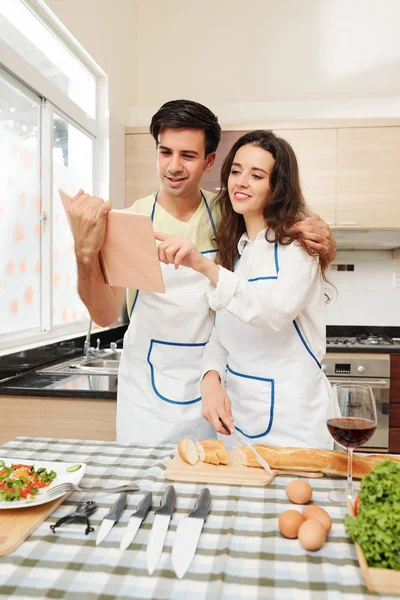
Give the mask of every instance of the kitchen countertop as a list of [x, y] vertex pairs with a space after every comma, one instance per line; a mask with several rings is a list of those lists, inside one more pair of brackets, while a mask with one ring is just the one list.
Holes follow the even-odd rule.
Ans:
[[[117, 376], [76, 374], [66, 375], [48, 374], [40, 374], [35, 371], [44, 366], [79, 356], [83, 353], [83, 345], [85, 336], [80, 336], [74, 340], [50, 345], [5, 356], [0, 356], [0, 396], [19, 396], [75, 398], [92, 398], [110, 400], [115, 400], [117, 396]], [[369, 327], [327, 326], [327, 337], [351, 336], [372, 333], [376, 335], [387, 335], [400, 338], [400, 327]], [[381, 348], [361, 346], [350, 346], [345, 347], [331, 345], [327, 347], [327, 354], [344, 352], [400, 354], [400, 346], [386, 346]], [[112, 342], [118, 342], [118, 347], [122, 348], [122, 340], [127, 324], [116, 328], [100, 332], [92, 332], [91, 341], [93, 347], [97, 338], [101, 339], [101, 347], [106, 347]]]
[[[1, 559], [0, 598], [62, 598], [66, 600], [99, 600], [108, 598], [168, 600], [237, 600], [255, 598], [300, 598], [304, 600], [339, 600], [345, 598], [363, 600], [371, 597], [364, 583], [357, 559], [354, 545], [346, 534], [343, 522], [346, 508], [330, 503], [327, 496], [331, 489], [345, 486], [345, 480], [326, 477], [309, 480], [313, 488], [313, 501], [327, 510], [334, 522], [326, 544], [315, 553], [302, 550], [297, 540], [283, 538], [278, 531], [278, 517], [285, 510], [294, 508], [286, 496], [285, 487], [291, 478], [279, 476], [267, 487], [208, 485], [212, 498], [210, 513], [204, 525], [195, 556], [183, 580], [176, 579], [171, 563], [171, 549], [178, 522], [193, 509], [194, 503], [204, 484], [176, 482], [177, 508], [172, 517], [163, 552], [153, 576], [149, 576], [146, 567], [146, 548], [156, 508], [166, 487], [164, 472], [176, 449], [173, 445], [155, 447], [119, 445], [115, 443], [77, 440], [58, 440], [47, 438], [17, 438], [0, 447], [0, 458], [17, 457], [26, 460], [60, 460], [87, 464], [83, 483], [88, 486], [121, 484], [136, 480], [142, 491], [128, 494], [128, 505], [119, 522], [114, 526], [106, 540], [96, 547], [95, 541], [100, 522], [116, 499], [114, 495], [94, 497], [99, 507], [90, 520], [96, 531], [86, 536], [83, 525], [64, 525], [57, 536], [48, 529], [57, 519], [70, 513], [79, 501], [93, 499], [93, 495], [73, 494], [14, 551]], [[147, 490], [153, 492], [153, 507], [129, 548], [121, 554], [119, 544], [131, 514]], [[380, 595], [381, 600], [391, 596]]]
[[[13, 396], [67, 397], [108, 399], [115, 400], [117, 395], [117, 376], [76, 374], [66, 375], [36, 373], [45, 366], [82, 356], [85, 336], [80, 336], [75, 339], [57, 343], [0, 357], [0, 395]], [[122, 347], [123, 337], [128, 325], [123, 325], [118, 327], [100, 332], [94, 331], [91, 336], [91, 344], [95, 347], [97, 338], [101, 340], [101, 348], [107, 348], [111, 342], [116, 342], [118, 347]]]

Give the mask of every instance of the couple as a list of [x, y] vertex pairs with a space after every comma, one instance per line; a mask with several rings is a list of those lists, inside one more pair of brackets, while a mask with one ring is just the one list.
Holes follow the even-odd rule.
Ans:
[[[331, 438], [325, 426], [330, 404], [330, 387], [320, 367], [325, 348], [323, 273], [334, 254], [334, 244], [327, 225], [316, 217], [305, 219], [307, 212], [301, 192], [296, 158], [289, 144], [269, 132], [251, 132], [236, 142], [223, 164], [221, 190], [217, 198], [199, 188], [201, 175], [212, 168], [220, 136], [217, 118], [205, 106], [182, 100], [167, 103], [154, 115], [150, 129], [156, 141], [160, 187], [157, 193], [137, 201], [130, 210], [151, 215], [158, 245], [167, 294], [128, 290], [131, 319], [125, 338], [119, 374], [117, 416], [117, 440], [122, 443], [146, 443], [152, 445], [179, 441], [185, 434], [199, 440], [224, 432], [220, 418], [232, 429], [235, 425], [251, 441], [279, 445], [332, 447]], [[70, 211], [78, 268], [78, 290], [94, 321], [104, 326], [116, 321], [125, 291], [104, 284], [98, 254], [104, 240], [106, 216], [112, 204], [79, 192], [71, 204]]]

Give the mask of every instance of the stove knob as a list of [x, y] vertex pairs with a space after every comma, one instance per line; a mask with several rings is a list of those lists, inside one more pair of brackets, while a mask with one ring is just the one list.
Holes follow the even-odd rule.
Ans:
[[322, 364], [322, 371], [325, 373], [327, 370], [327, 366], [324, 364]]
[[358, 366], [357, 369], [358, 373], [362, 374], [363, 373], [365, 372], [365, 367], [362, 365]]

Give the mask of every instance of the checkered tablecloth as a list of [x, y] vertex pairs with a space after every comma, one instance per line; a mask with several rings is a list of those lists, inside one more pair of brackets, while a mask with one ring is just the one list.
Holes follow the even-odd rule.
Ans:
[[[83, 481], [86, 485], [118, 485], [134, 480], [140, 484], [140, 492], [128, 494], [128, 507], [105, 541], [96, 547], [95, 540], [99, 524], [115, 500], [116, 495], [98, 496], [74, 493], [14, 552], [0, 559], [0, 598], [87, 600], [136, 599], [210, 600], [297, 599], [359, 600], [375, 596], [367, 591], [359, 569], [354, 546], [346, 535], [343, 523], [345, 509], [331, 504], [327, 497], [329, 489], [344, 485], [344, 481], [325, 478], [310, 480], [314, 491], [313, 502], [327, 509], [333, 519], [333, 526], [326, 545], [317, 552], [305, 552], [296, 540], [285, 539], [279, 533], [277, 519], [284, 510], [294, 507], [286, 497], [285, 488], [289, 478], [279, 476], [268, 488], [209, 484], [212, 497], [211, 512], [204, 526], [195, 558], [182, 581], [176, 578], [171, 563], [171, 549], [178, 522], [192, 510], [196, 498], [205, 484], [176, 483], [177, 509], [172, 518], [162, 555], [153, 576], [148, 575], [146, 565], [146, 547], [154, 514], [167, 484], [163, 474], [175, 452], [175, 447], [124, 446], [109, 442], [24, 438], [18, 438], [0, 447], [0, 458], [15, 457], [33, 460], [64, 461], [88, 464]], [[100, 509], [90, 518], [96, 532], [84, 536], [83, 526], [65, 525], [57, 536], [49, 528], [57, 519], [69, 513], [82, 500], [96, 499]], [[146, 491], [153, 491], [153, 508], [129, 548], [120, 554], [119, 544], [130, 516]]]

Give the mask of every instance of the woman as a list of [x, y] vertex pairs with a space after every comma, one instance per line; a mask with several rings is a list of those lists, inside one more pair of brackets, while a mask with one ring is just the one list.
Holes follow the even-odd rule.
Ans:
[[325, 350], [324, 291], [323, 267], [316, 256], [310, 255], [304, 244], [291, 238], [287, 232], [294, 223], [306, 216], [307, 210], [301, 191], [296, 157], [289, 144], [268, 131], [255, 131], [242, 136], [234, 145], [224, 162], [221, 177], [221, 192], [216, 200], [221, 216], [216, 234], [218, 250], [215, 263], [202, 255], [190, 241], [181, 238], [156, 234], [157, 239], [163, 240], [159, 247], [159, 257], [162, 262], [189, 267], [203, 274], [211, 283], [208, 296], [210, 308], [216, 312], [215, 326], [203, 355], [202, 412], [218, 433], [225, 433], [221, 420], [233, 431], [235, 427], [252, 442], [272, 445], [332, 448], [333, 443], [326, 426], [326, 420], [334, 409], [331, 405], [331, 388], [320, 366]]

